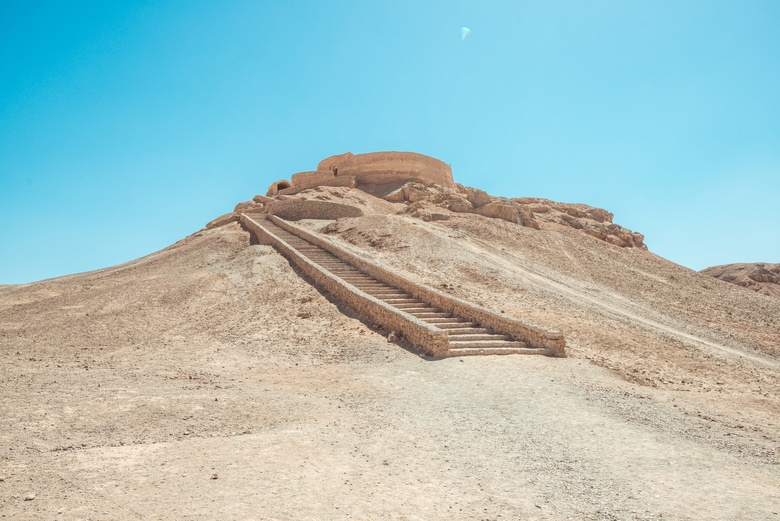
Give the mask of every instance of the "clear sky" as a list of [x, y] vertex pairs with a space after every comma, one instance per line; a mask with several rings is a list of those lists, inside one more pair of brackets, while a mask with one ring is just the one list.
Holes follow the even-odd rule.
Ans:
[[[343, 152], [414, 151], [451, 163], [456, 181], [507, 197], [533, 196], [603, 207], [615, 214], [614, 222], [644, 234], [651, 251], [694, 270], [732, 262], [780, 262], [780, 2], [742, 0], [438, 1], [288, 1], [0, 2], [0, 284], [21, 283], [122, 263], [166, 247], [295, 172], [313, 170], [322, 158]], [[463, 39], [461, 26], [472, 31]]]

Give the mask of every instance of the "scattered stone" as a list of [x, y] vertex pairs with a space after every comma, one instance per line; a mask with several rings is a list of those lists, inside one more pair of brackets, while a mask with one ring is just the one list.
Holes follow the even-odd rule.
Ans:
[[218, 473], [214, 473], [212, 474], [210, 479], [215, 480], [219, 479]]
[[305, 319], [309, 318], [312, 316], [310, 312], [299, 312], [297, 315], [297, 317]]
[[429, 213], [431, 214], [426, 214], [423, 216], [423, 220], [426, 221], [438, 221], [451, 219], [448, 215], [440, 213]]
[[468, 200], [475, 207], [480, 207], [491, 203], [493, 199], [484, 191], [478, 189], [473, 188], [469, 189]]
[[474, 209], [474, 205], [467, 200], [463, 199], [464, 200], [459, 200], [451, 201], [448, 206], [449, 210], [460, 213], [473, 213]]
[[394, 342], [398, 340], [398, 335], [396, 331], [391, 331], [387, 338], [388, 342]]
[[234, 213], [241, 214], [239, 213], [259, 212], [263, 211], [264, 207], [265, 207], [264, 203], [260, 203], [253, 200], [249, 201], [242, 202], [236, 205], [234, 209]]
[[261, 195], [257, 195], [252, 199], [254, 202], [266, 204], [274, 201], [274, 199], [266, 196]]
[[24, 499], [24, 501], [32, 501], [36, 499], [36, 494], [28, 494]]

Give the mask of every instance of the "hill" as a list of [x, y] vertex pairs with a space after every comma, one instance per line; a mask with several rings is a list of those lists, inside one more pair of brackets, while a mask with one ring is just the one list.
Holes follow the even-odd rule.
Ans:
[[700, 273], [728, 282], [735, 284], [766, 295], [780, 297], [780, 264], [756, 263], [738, 263], [711, 267], [703, 270]]
[[402, 184], [392, 187], [319, 186], [239, 205], [238, 211], [268, 211], [281, 200], [317, 200], [359, 208], [362, 216], [333, 219], [302, 219], [298, 223], [414, 280], [491, 309], [563, 332], [568, 358], [497, 356], [429, 359], [415, 353], [409, 344], [388, 342], [387, 333], [311, 285], [272, 247], [258, 244], [231, 214], [164, 250], [123, 265], [20, 286], [0, 286], [0, 324], [3, 409], [0, 512], [14, 519], [213, 519], [738, 519], [776, 519], [780, 510], [779, 431], [780, 403], [780, 301], [678, 266], [646, 250], [640, 235], [613, 224], [608, 211], [541, 200], [490, 198], [464, 212], [451, 201], [481, 197], [475, 189]]

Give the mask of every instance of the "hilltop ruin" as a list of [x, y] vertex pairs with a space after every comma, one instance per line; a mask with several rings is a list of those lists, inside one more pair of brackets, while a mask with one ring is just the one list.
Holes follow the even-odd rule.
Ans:
[[393, 183], [417, 181], [426, 184], [432, 184], [453, 189], [455, 186], [450, 165], [431, 157], [411, 152], [379, 152], [355, 155], [349, 152], [343, 154], [329, 157], [319, 163], [316, 171], [292, 174], [290, 181], [284, 180], [277, 181], [270, 186], [266, 195], [291, 195], [306, 189], [321, 186], [346, 186], [352, 188], [362, 185], [385, 185]]
[[647, 250], [643, 235], [613, 223], [613, 214], [603, 209], [581, 204], [562, 203], [540, 198], [529, 197], [511, 198], [491, 196], [482, 190], [465, 186], [455, 182], [450, 165], [432, 157], [410, 152], [380, 152], [354, 155], [350, 152], [325, 159], [318, 164], [317, 171], [294, 173], [289, 180], [277, 180], [269, 188], [265, 196], [257, 194], [252, 201], [240, 202], [232, 212], [209, 222], [207, 229], [239, 220], [241, 213], [258, 212], [276, 215], [291, 220], [310, 218], [334, 219], [360, 216], [364, 213], [359, 207], [322, 200], [324, 196], [318, 193], [327, 188], [349, 190], [356, 189], [391, 203], [404, 203], [391, 213], [403, 213], [427, 221], [447, 220], [456, 214], [476, 214], [485, 217], [499, 219], [536, 229], [559, 226], [571, 228], [616, 246]]

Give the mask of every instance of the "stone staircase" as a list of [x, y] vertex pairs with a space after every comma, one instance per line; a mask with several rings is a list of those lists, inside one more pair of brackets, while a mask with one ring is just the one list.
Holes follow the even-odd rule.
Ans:
[[[561, 356], [561, 352], [551, 353], [548, 346], [534, 347], [507, 334], [496, 333], [490, 328], [441, 308], [393, 284], [383, 281], [337, 256], [324, 248], [301, 236], [303, 232], [293, 233], [268, 219], [260, 219], [256, 215], [251, 222], [264, 231], [272, 238], [280, 239], [297, 253], [304, 257], [347, 287], [352, 287], [394, 308], [400, 315], [407, 314], [427, 324], [429, 328], [445, 332], [448, 345], [445, 356], [483, 355], [496, 354], [551, 354]], [[294, 229], [291, 225], [285, 228]], [[386, 328], [391, 327], [381, 323]]]

